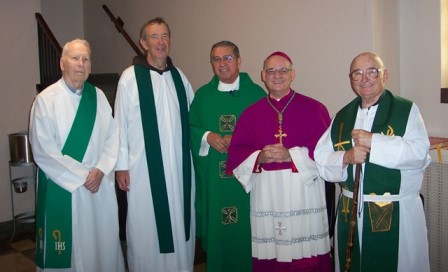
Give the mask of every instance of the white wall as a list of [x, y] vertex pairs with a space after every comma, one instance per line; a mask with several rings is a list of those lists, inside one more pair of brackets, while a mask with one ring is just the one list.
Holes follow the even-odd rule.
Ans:
[[86, 22], [86, 35], [95, 47], [105, 42], [109, 45], [93, 52], [94, 60], [102, 59], [101, 63], [92, 68], [102, 71], [121, 71], [128, 65], [135, 54], [116, 31], [111, 23], [104, 24], [105, 18], [100, 9], [101, 4], [106, 4], [116, 16], [120, 16], [125, 23], [124, 28], [137, 43], [141, 24], [156, 16], [163, 16], [170, 25], [173, 39], [171, 55], [175, 63], [186, 73], [195, 89], [209, 81], [212, 75], [209, 59], [210, 48], [213, 43], [225, 39], [233, 41], [240, 47], [242, 58], [242, 70], [246, 71], [261, 85], [260, 73], [264, 58], [270, 53], [276, 50], [282, 50], [289, 54], [293, 60], [297, 74], [293, 87], [297, 90], [325, 102], [333, 114], [355, 95], [350, 90], [348, 78], [349, 65], [353, 57], [359, 52], [373, 49], [372, 0], [324, 1], [282, 0], [281, 2], [266, 0], [241, 1], [237, 0], [221, 1], [214, 0], [164, 1], [143, 1], [95, 0], [86, 2], [86, 10], [90, 10], [91, 14]]
[[[11, 202], [9, 174], [9, 163], [10, 158], [9, 147], [8, 134], [15, 133], [20, 131], [27, 130], [29, 110], [35, 94], [35, 86], [39, 79], [38, 66], [37, 36], [35, 18], [34, 14], [40, 10], [40, 1], [36, 0], [25, 1], [9, 0], [2, 0], [0, 3], [0, 31], [1, 35], [0, 44], [0, 52], [2, 52], [2, 56], [0, 68], [0, 90], [2, 99], [0, 99], [0, 205], [0, 221], [11, 220]], [[17, 195], [17, 211], [22, 212], [33, 208], [32, 189], [30, 194], [26, 193]]]
[[440, 18], [440, 0], [425, 1], [415, 0], [401, 0], [399, 9], [400, 27], [400, 73], [401, 95], [417, 102], [422, 113], [429, 134], [435, 136], [448, 137], [448, 126], [446, 120], [448, 116], [448, 104], [441, 104], [440, 99], [441, 77], [441, 59]]
[[54, 35], [62, 47], [67, 42], [77, 38], [84, 38], [84, 23], [83, 0], [41, 0], [41, 13]]
[[255, 81], [261, 84], [260, 73], [262, 62], [266, 55], [275, 50], [283, 50], [292, 56], [298, 75], [293, 85], [295, 89], [320, 100], [327, 105], [332, 115], [355, 96], [350, 89], [347, 73], [353, 56], [363, 51], [375, 51], [382, 57], [391, 74], [387, 87], [393, 92], [415, 101], [421, 110], [430, 136], [448, 137], [448, 130], [442, 117], [448, 115], [448, 104], [440, 104], [440, 0], [361, 0], [327, 1], [283, 0], [279, 2], [267, 0], [237, 1], [199, 0], [181, 1], [171, 0], [163, 1], [146, 1], [94, 0], [84, 4], [91, 14], [86, 21], [86, 36], [98, 47], [107, 39], [109, 47], [94, 51], [95, 58], [103, 61], [95, 67], [100, 71], [119, 71], [128, 66], [134, 53], [110, 24], [104, 23], [104, 15], [100, 15], [101, 4], [106, 4], [116, 16], [120, 16], [125, 22], [125, 28], [134, 41], [138, 42], [138, 32], [141, 25], [148, 19], [158, 16], [164, 17], [170, 25], [173, 33], [172, 59], [188, 76], [195, 90], [208, 81], [212, 74], [208, 61], [210, 46], [219, 40], [228, 39], [238, 44], [242, 55], [242, 70], [249, 72]]
[[398, 0], [392, 0], [386, 1], [373, 1], [373, 34], [373, 51], [380, 55], [383, 60], [384, 61], [390, 75], [386, 88], [388, 89], [396, 94], [400, 94], [400, 87], [399, 68], [400, 64], [399, 43], [400, 42], [399, 35], [399, 31]]
[[336, 1], [314, 0], [284, 0], [280, 1], [260, 0], [230, 0], [226, 1], [210, 0], [168, 0], [162, 1], [136, 0], [28, 0], [1, 0], [0, 5], [1, 52], [5, 52], [0, 69], [0, 80], [4, 99], [0, 101], [1, 131], [3, 135], [0, 139], [0, 203], [0, 222], [11, 219], [8, 170], [9, 150], [6, 134], [26, 129], [29, 109], [34, 95], [34, 85], [39, 82], [38, 67], [36, 25], [33, 13], [40, 10], [61, 44], [76, 37], [85, 37], [91, 44], [93, 52], [93, 73], [120, 72], [130, 64], [135, 53], [116, 30], [101, 7], [105, 3], [116, 16], [120, 16], [125, 23], [124, 27], [137, 43], [140, 26], [146, 21], [156, 16], [163, 16], [170, 25], [173, 36], [172, 59], [188, 76], [195, 89], [210, 80], [212, 73], [208, 58], [211, 45], [219, 40], [228, 39], [239, 45], [242, 56], [242, 70], [249, 72], [255, 81], [261, 84], [260, 75], [263, 59], [274, 50], [283, 50], [292, 57], [298, 74], [293, 86], [298, 91], [322, 101], [333, 114], [354, 97], [348, 79], [349, 64], [354, 56], [363, 51], [374, 50], [382, 56], [391, 74], [388, 88], [394, 92], [415, 101], [421, 110], [430, 135], [448, 137], [448, 131], [444, 120], [448, 114], [448, 104], [440, 104], [440, 0], [346, 0]]
[[442, 87], [447, 88], [448, 86], [448, 0], [441, 0], [441, 37], [442, 43], [441, 41], [442, 46], [441, 55], [441, 75]]
[[[83, 30], [82, 0], [0, 0], [0, 52], [2, 52], [2, 59], [0, 69], [0, 76], [2, 99], [0, 99], [0, 216], [0, 222], [12, 219], [8, 160], [10, 160], [8, 134], [28, 129], [29, 112], [35, 95], [35, 85], [40, 83], [39, 72], [37, 30], [37, 25], [35, 17], [36, 12], [41, 12], [47, 23], [54, 32], [55, 36], [62, 45], [73, 37], [83, 37]], [[15, 212], [22, 212], [34, 209], [34, 191], [32, 185], [26, 193], [15, 194]], [[28, 169], [23, 170], [13, 167], [13, 177], [27, 173]]]

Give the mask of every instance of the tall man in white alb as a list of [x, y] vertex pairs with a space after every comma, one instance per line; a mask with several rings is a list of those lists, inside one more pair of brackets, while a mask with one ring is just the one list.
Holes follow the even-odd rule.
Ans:
[[128, 263], [130, 271], [193, 271], [195, 236], [194, 201], [194, 180], [189, 145], [188, 109], [194, 95], [191, 85], [183, 73], [175, 67], [168, 56], [171, 40], [169, 27], [162, 18], [156, 18], [144, 24], [140, 34], [140, 44], [148, 53], [144, 56], [134, 58], [134, 64], [123, 72], [119, 82], [115, 107], [115, 117], [119, 124], [120, 138], [120, 148], [116, 174], [119, 187], [127, 192], [128, 205], [127, 226]]

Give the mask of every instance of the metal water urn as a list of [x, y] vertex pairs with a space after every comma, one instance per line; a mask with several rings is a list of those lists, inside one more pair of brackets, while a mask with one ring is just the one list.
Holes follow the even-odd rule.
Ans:
[[10, 134], [8, 135], [9, 139], [10, 155], [10, 159], [11, 163], [32, 163], [33, 159], [30, 145], [29, 140], [28, 134], [26, 131]]
[[[17, 132], [19, 133], [8, 134], [9, 141], [10, 153], [10, 164], [17, 166], [33, 165], [34, 163], [30, 145], [27, 131]], [[17, 179], [13, 181], [14, 190], [18, 193], [22, 193], [27, 191], [27, 183], [25, 180]]]

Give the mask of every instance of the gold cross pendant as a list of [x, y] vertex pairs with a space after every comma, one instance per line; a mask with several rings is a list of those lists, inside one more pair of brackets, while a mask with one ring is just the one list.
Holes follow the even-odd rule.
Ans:
[[279, 128], [278, 133], [278, 134], [273, 135], [276, 137], [274, 138], [279, 138], [279, 143], [283, 144], [282, 143], [282, 139], [288, 135], [285, 133], [284, 134], [281, 128]]

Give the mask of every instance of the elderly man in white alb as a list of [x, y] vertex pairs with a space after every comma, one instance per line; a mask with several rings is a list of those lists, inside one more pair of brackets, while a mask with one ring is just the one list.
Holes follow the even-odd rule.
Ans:
[[[428, 154], [429, 141], [423, 120], [415, 103], [395, 95], [384, 88], [389, 74], [382, 61], [375, 53], [365, 52], [355, 57], [351, 64], [349, 76], [352, 88], [358, 95], [355, 99], [336, 114], [330, 127], [320, 139], [315, 150], [315, 158], [321, 177], [329, 182], [339, 182], [342, 188], [342, 194], [339, 205], [336, 227], [335, 251], [336, 271], [345, 270], [345, 266], [352, 271], [414, 271], [429, 272], [428, 240], [423, 206], [419, 194], [422, 184], [424, 171], [430, 161]], [[358, 204], [355, 208], [357, 223], [357, 227], [353, 228], [349, 239], [351, 217], [356, 188], [355, 183], [359, 184]], [[349, 240], [354, 242], [354, 247], [348, 247]], [[351, 256], [347, 257], [345, 252], [351, 252]]]
[[37, 192], [36, 233], [36, 263], [38, 271], [73, 271], [120, 272], [125, 270], [119, 235], [117, 199], [115, 194], [114, 169], [118, 155], [118, 128], [112, 117], [112, 110], [103, 92], [86, 81], [91, 70], [91, 50], [87, 41], [76, 39], [66, 44], [63, 49], [60, 65], [63, 75], [61, 79], [41, 92], [35, 99], [30, 115], [30, 140], [34, 158], [39, 168]]

